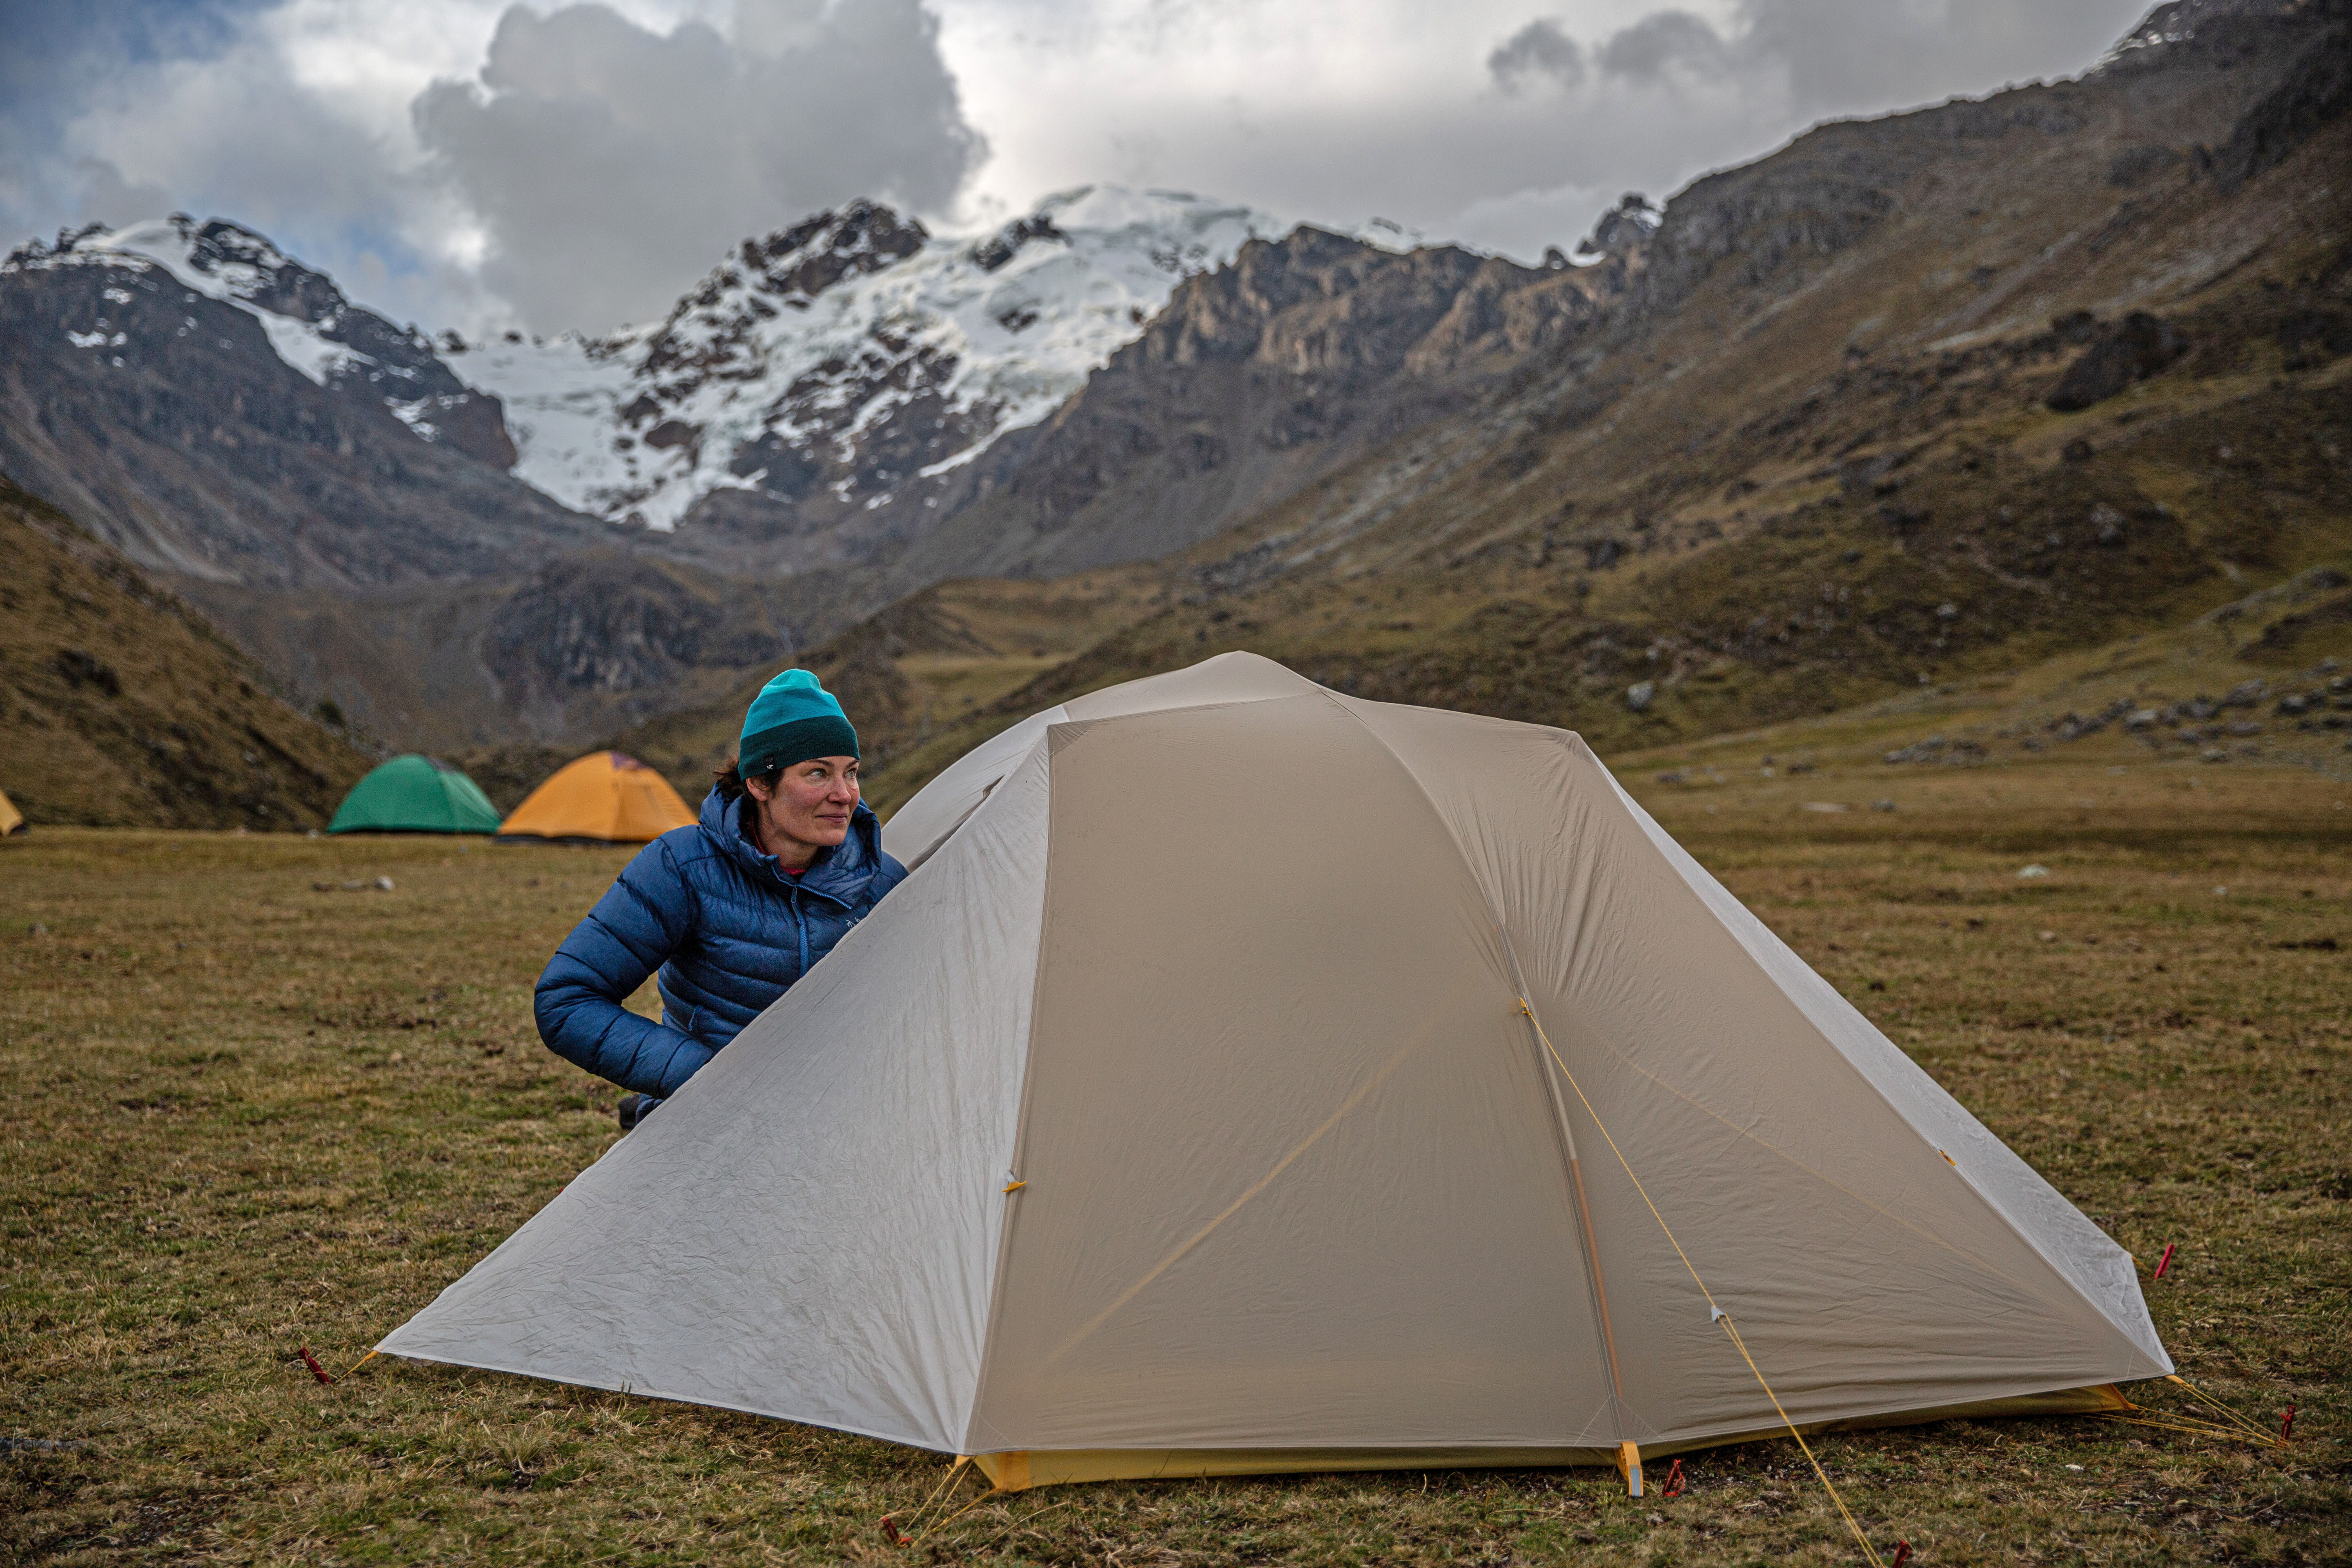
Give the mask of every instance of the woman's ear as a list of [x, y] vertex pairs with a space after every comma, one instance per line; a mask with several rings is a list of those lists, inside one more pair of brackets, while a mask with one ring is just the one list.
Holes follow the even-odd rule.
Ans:
[[750, 776], [743, 779], [744, 790], [755, 800], [765, 803], [772, 798], [773, 789], [771, 784], [763, 777]]

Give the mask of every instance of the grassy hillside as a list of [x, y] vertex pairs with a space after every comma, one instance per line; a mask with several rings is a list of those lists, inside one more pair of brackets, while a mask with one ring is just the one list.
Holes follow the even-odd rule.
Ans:
[[131, 563], [42, 501], [0, 478], [0, 552], [11, 565], [0, 581], [0, 784], [34, 825], [68, 824], [271, 829], [321, 826], [372, 759], [344, 736], [279, 701], [261, 668], [184, 603], [154, 587]]

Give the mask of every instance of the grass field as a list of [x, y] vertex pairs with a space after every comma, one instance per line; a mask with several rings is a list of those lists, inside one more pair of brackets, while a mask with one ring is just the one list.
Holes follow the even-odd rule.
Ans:
[[[614, 1138], [610, 1091], [545, 1053], [530, 1024], [529, 990], [546, 954], [625, 860], [619, 851], [53, 829], [0, 846], [0, 1562], [253, 1561], [1199, 1563], [1857, 1562], [1858, 1556], [1792, 1445], [1783, 1439], [1688, 1457], [1685, 1496], [1629, 1504], [1613, 1472], [1461, 1472], [1087, 1487], [983, 1501], [911, 1551], [887, 1542], [879, 1519], [914, 1508], [943, 1475], [940, 1458], [764, 1419], [383, 1360], [329, 1388], [297, 1359], [305, 1343], [339, 1372], [547, 1200]], [[2295, 1441], [2273, 1450], [2085, 1419], [1942, 1425], [1821, 1439], [1817, 1450], [1883, 1552], [1907, 1539], [1923, 1563], [2352, 1562], [2352, 1448], [2344, 1439], [2352, 1331], [2352, 1134], [2345, 1110], [2352, 970], [2352, 790], [2308, 768], [2133, 763], [2126, 753], [1987, 769], [1824, 767], [1795, 778], [1731, 743], [1706, 753], [1706, 788], [1654, 783], [1669, 758], [1628, 760], [1624, 775], [1679, 837], [1929, 1070], [2138, 1258], [2155, 1321], [2189, 1377], [2270, 1426], [2294, 1403]], [[1886, 795], [1896, 810], [1803, 810]], [[2152, 1406], [2186, 1408], [2177, 1388], [2137, 1390]], [[2167, 1243], [2179, 1245], [2167, 1279], [2145, 1282]]]

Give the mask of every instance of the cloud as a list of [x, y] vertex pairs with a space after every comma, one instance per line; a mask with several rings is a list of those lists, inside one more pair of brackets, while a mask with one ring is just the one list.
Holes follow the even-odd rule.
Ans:
[[1603, 73], [1643, 84], [1658, 83], [1677, 68], [1698, 74], [1721, 74], [1731, 63], [1730, 51], [1713, 27], [1701, 17], [1685, 11], [1668, 10], [1654, 13], [1612, 35], [1597, 51], [1596, 60]]
[[861, 195], [933, 213], [948, 205], [984, 152], [938, 51], [936, 21], [914, 0], [855, 0], [828, 8], [814, 0], [745, 0], [731, 37], [694, 20], [658, 34], [600, 5], [572, 5], [543, 16], [517, 5], [503, 14], [475, 79], [436, 82], [415, 100], [414, 126], [434, 172], [478, 219], [487, 243], [481, 277], [537, 327], [598, 326], [661, 313], [688, 279], [740, 238]]
[[2020, 79], [2067, 76], [2087, 68], [2137, 17], [2147, 0], [2081, 0], [2057, 6], [2042, 0], [1721, 0], [1706, 14], [1675, 7], [1610, 17], [1590, 7], [1580, 29], [1555, 16], [1536, 16], [1507, 34], [1487, 57], [1490, 76], [1507, 92], [1532, 79], [1542, 58], [1574, 58], [1581, 68], [1548, 76], [1560, 90], [1540, 96], [1540, 121], [1517, 127], [1556, 150], [1552, 177], [1511, 184], [1525, 164], [1507, 153], [1485, 163], [1486, 185], [1449, 220], [1420, 211], [1412, 221], [1529, 257], [1550, 224], [1590, 192], [1633, 186], [1669, 193], [1701, 173], [1751, 159], [1822, 119], [1901, 110], [1955, 97], [1981, 95]]
[[1549, 244], [1570, 248], [1622, 189], [1670, 193], [1701, 172], [1754, 158], [1822, 117], [1886, 110], [2081, 69], [2133, 23], [2141, 0], [1, 0], [9, 46], [0, 57], [0, 244], [94, 216], [114, 223], [174, 207], [250, 223], [387, 314], [467, 332], [509, 324], [599, 329], [659, 313], [738, 239], [860, 194], [893, 199], [942, 227], [999, 220], [1051, 190], [1104, 178], [1199, 190], [1303, 218], [1354, 224], [1374, 215], [1533, 260]]
[[1488, 54], [1486, 63], [1488, 73], [1506, 92], [1517, 92], [1538, 81], [1545, 81], [1568, 89], [1582, 84], [1586, 72], [1582, 49], [1554, 17], [1539, 17], [1529, 22]]
[[1720, 26], [1685, 9], [1656, 10], [1612, 33], [1592, 50], [1601, 75], [1651, 87], [1733, 77], [1748, 96], [1775, 95], [1797, 116], [1875, 111], [1989, 90], [2021, 78], [2072, 74], [2086, 66], [2129, 25], [2142, 0], [2053, 5], [2042, 0], [1738, 0]]
[[151, 185], [126, 188], [121, 170], [106, 159], [61, 153], [71, 122], [113, 81], [170, 60], [213, 60], [230, 48], [252, 14], [276, 0], [79, 0], [72, 4], [43, 4], [38, 0], [10, 0], [0, 11], [0, 215], [17, 234], [36, 226], [58, 226], [95, 217], [116, 222], [105, 209], [152, 191]]
[[85, 221], [100, 221], [116, 227], [168, 210], [172, 205], [167, 191], [158, 183], [128, 180], [115, 164], [108, 160], [85, 157], [73, 161], [72, 172], [78, 194], [76, 216]]

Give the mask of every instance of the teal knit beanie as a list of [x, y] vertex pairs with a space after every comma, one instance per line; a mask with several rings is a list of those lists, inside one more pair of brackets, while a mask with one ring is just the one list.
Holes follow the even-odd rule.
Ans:
[[859, 754], [857, 737], [837, 700], [823, 689], [815, 674], [795, 668], [780, 673], [762, 689], [748, 709], [739, 744], [738, 767], [742, 777], [758, 777], [773, 769], [820, 757]]

